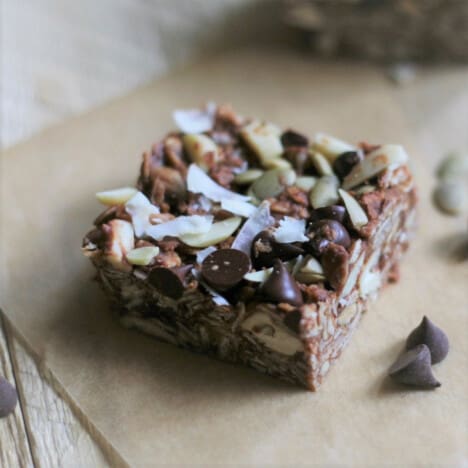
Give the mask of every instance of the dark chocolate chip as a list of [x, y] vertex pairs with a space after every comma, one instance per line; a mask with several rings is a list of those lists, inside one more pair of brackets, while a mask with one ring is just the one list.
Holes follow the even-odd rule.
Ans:
[[184, 283], [185, 277], [188, 273], [187, 269], [191, 271], [192, 265], [185, 265], [182, 267], [171, 268], [161, 267], [157, 267], [151, 270], [148, 277], [148, 282], [157, 289], [162, 294], [177, 300], [183, 295], [185, 287]]
[[85, 236], [83, 240], [83, 246], [85, 246], [90, 242], [94, 244], [99, 248], [103, 248], [105, 241], [105, 237], [106, 237], [103, 231], [99, 228], [95, 228], [88, 232]]
[[345, 284], [348, 276], [349, 268], [349, 254], [343, 246], [331, 242], [324, 251], [321, 257], [321, 263], [326, 277], [331, 287], [336, 291], [341, 291]]
[[237, 285], [242, 280], [244, 275], [250, 270], [250, 258], [243, 252], [236, 249], [219, 249], [207, 256], [202, 264], [201, 273], [206, 282], [215, 289], [221, 291], [227, 290]]
[[431, 322], [426, 316], [424, 316], [419, 326], [413, 330], [407, 338], [406, 349], [410, 349], [420, 344], [425, 344], [429, 349], [431, 356], [432, 365], [442, 361], [447, 356], [449, 349], [449, 343], [447, 335], [438, 327]]
[[331, 242], [342, 246], [347, 249], [351, 243], [351, 239], [347, 230], [340, 222], [330, 219], [324, 219], [311, 224], [308, 231], [308, 236], [311, 240], [306, 244], [304, 245], [305, 249], [316, 256], [320, 256]]
[[286, 131], [281, 135], [281, 143], [286, 147], [294, 146], [301, 147], [307, 147], [309, 142], [307, 137], [290, 129]]
[[94, 221], [93, 224], [96, 226], [106, 223], [117, 216], [117, 208], [116, 206], [113, 206], [109, 207], [98, 215]]
[[389, 376], [395, 381], [399, 383], [425, 388], [435, 388], [441, 385], [435, 378], [432, 373], [431, 366], [431, 355], [429, 349], [426, 345], [421, 344], [403, 353], [389, 369]]
[[286, 314], [283, 321], [286, 326], [295, 333], [298, 334], [300, 333], [300, 321], [302, 317], [301, 311], [297, 309], [287, 313]]
[[290, 243], [279, 243], [275, 241], [273, 235], [268, 231], [262, 231], [256, 235], [252, 242], [251, 253], [252, 260], [255, 268], [271, 267], [276, 259], [279, 259], [284, 261], [293, 259], [305, 252], [300, 246]]
[[350, 151], [341, 154], [337, 157], [333, 163], [333, 169], [336, 175], [341, 179], [348, 175], [352, 169], [357, 163], [361, 161], [362, 157], [358, 152], [354, 151]]
[[275, 259], [273, 267], [273, 271], [262, 286], [261, 291], [267, 300], [278, 303], [287, 303], [296, 306], [301, 306], [303, 302], [302, 294], [296, 282], [284, 265], [279, 259]]
[[340, 205], [332, 205], [320, 208], [319, 208], [312, 211], [311, 217], [311, 221], [316, 222], [316, 221], [328, 219], [337, 221], [343, 223], [346, 214], [346, 210], [344, 206]]
[[18, 398], [16, 390], [13, 385], [4, 378], [0, 376], [0, 418], [5, 417], [12, 413], [17, 403]]

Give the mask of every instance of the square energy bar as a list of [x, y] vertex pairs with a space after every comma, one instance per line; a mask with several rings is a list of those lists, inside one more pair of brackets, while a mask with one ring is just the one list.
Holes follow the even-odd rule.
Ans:
[[417, 199], [412, 176], [407, 165], [408, 156], [403, 147], [391, 144], [348, 143], [321, 133], [311, 137], [291, 129], [284, 130], [271, 123], [241, 117], [228, 106], [210, 103], [205, 108], [175, 111], [173, 115], [178, 130], [170, 133], [144, 154], [136, 187], [125, 187], [97, 193], [97, 199], [107, 207], [94, 221], [94, 228], [84, 237], [82, 250], [95, 266], [98, 280], [124, 324], [175, 345], [231, 362], [245, 364], [267, 374], [316, 390], [350, 339], [368, 305], [386, 284], [397, 280], [399, 260], [408, 246], [414, 228]]

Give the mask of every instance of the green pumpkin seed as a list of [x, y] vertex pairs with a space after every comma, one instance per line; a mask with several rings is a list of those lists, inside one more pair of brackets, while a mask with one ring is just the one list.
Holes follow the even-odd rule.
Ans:
[[315, 185], [318, 179], [317, 177], [311, 176], [300, 176], [302, 177], [297, 177], [295, 184], [298, 188], [307, 192], [309, 192]]
[[337, 191], [339, 186], [339, 180], [334, 176], [322, 176], [317, 182], [311, 191], [309, 197], [311, 205], [315, 209], [335, 204], [339, 201], [339, 196]]
[[246, 171], [236, 175], [234, 179], [234, 182], [239, 185], [245, 185], [253, 183], [258, 178], [263, 175], [264, 171], [260, 169], [248, 169]]
[[458, 179], [459, 178], [466, 177], [468, 174], [468, 155], [452, 154], [445, 158], [439, 166], [437, 172], [437, 176], [442, 180]]
[[160, 251], [159, 247], [155, 246], [149, 246], [137, 248], [132, 250], [127, 253], [126, 258], [128, 262], [135, 265], [146, 266], [152, 261], [154, 257], [158, 255]]
[[454, 180], [448, 181], [442, 181], [435, 190], [434, 195], [434, 199], [439, 209], [448, 214], [457, 215], [467, 210], [468, 202], [468, 194], [463, 180]]
[[267, 171], [251, 185], [251, 189], [256, 198], [260, 200], [277, 196], [288, 186], [293, 185], [296, 179], [296, 174], [294, 170], [290, 169], [272, 169]]

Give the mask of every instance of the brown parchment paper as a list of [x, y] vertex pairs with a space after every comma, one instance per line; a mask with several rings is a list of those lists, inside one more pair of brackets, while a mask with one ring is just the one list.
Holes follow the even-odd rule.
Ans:
[[[129, 96], [51, 130], [5, 153], [3, 160], [2, 196], [2, 309], [74, 401], [130, 465], [185, 464], [313, 464], [426, 466], [430, 463], [459, 466], [467, 462], [467, 384], [468, 265], [454, 259], [467, 220], [443, 217], [429, 203], [433, 169], [442, 150], [466, 144], [468, 121], [467, 70], [461, 69], [425, 73], [411, 86], [398, 90], [384, 78], [381, 70], [361, 65], [317, 63], [290, 53], [252, 50], [235, 52], [176, 73]], [[173, 108], [196, 105], [208, 99], [231, 102], [245, 115], [259, 116], [306, 132], [325, 131], [351, 141], [400, 142], [408, 146], [421, 195], [419, 234], [403, 263], [401, 283], [386, 289], [367, 314], [349, 346], [318, 392], [313, 394], [241, 367], [230, 365], [184, 351], [121, 328], [111, 317], [104, 296], [92, 280], [93, 270], [80, 251], [80, 241], [100, 208], [93, 195], [96, 191], [134, 183], [142, 151], [173, 126], [170, 115]], [[386, 370], [398, 354], [409, 331], [426, 315], [446, 330], [453, 345], [447, 360], [433, 368], [443, 385], [435, 391], [402, 391], [385, 381]]]

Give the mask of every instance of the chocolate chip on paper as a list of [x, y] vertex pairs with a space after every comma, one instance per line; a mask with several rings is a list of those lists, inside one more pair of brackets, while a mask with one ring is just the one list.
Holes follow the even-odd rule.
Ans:
[[427, 346], [431, 355], [431, 363], [434, 364], [441, 362], [447, 355], [449, 350], [449, 343], [447, 335], [438, 327], [425, 316], [424, 316], [419, 326], [414, 329], [407, 338], [406, 349], [411, 349], [418, 345], [423, 344]]
[[235, 286], [242, 280], [244, 275], [249, 271], [251, 266], [249, 257], [242, 251], [235, 249], [221, 249], [212, 253], [206, 257], [202, 264], [201, 274], [206, 282], [216, 290], [223, 291], [231, 288]]
[[432, 373], [431, 366], [431, 356], [429, 348], [425, 344], [421, 344], [401, 354], [390, 368], [388, 373], [391, 379], [398, 383], [423, 388], [435, 388], [442, 385], [435, 379]]
[[13, 385], [4, 378], [0, 376], [0, 418], [5, 417], [12, 413], [17, 403], [18, 398], [16, 390]]
[[302, 294], [296, 282], [282, 262], [278, 259], [275, 259], [273, 266], [273, 271], [262, 286], [261, 291], [267, 300], [278, 303], [287, 303], [296, 306], [301, 306], [303, 302]]

